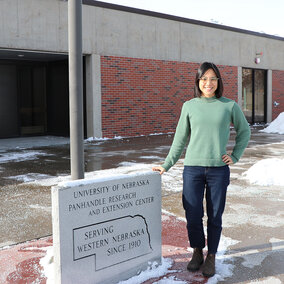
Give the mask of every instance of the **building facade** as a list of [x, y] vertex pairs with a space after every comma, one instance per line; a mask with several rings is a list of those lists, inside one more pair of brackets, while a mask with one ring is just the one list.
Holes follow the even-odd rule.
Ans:
[[[251, 124], [270, 122], [284, 111], [284, 38], [208, 23], [142, 10], [89, 0], [83, 0], [84, 103], [85, 137], [97, 137], [132, 136], [174, 132], [178, 120], [182, 104], [193, 97], [193, 90], [195, 74], [200, 63], [206, 61], [214, 62], [220, 69], [224, 82], [224, 96], [235, 100], [242, 108], [248, 120]], [[0, 32], [0, 138], [30, 135], [69, 135], [68, 61], [68, 2], [60, 0], [26, 0], [18, 1], [2, 0], [0, 4], [1, 21]]]

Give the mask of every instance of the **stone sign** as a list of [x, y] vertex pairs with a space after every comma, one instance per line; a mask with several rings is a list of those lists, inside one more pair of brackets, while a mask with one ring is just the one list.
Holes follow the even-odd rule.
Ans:
[[89, 283], [115, 283], [130, 278], [148, 267], [148, 262], [161, 262], [161, 177], [156, 171], [140, 174], [116, 176], [109, 178], [69, 182], [61, 186], [52, 188], [53, 232], [55, 275], [56, 283], [68, 284]]

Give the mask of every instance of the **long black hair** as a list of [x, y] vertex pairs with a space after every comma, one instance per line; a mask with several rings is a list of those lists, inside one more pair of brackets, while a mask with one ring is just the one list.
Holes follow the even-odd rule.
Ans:
[[218, 86], [215, 92], [216, 99], [222, 97], [223, 91], [223, 84], [222, 80], [221, 75], [217, 67], [214, 63], [205, 62], [201, 64], [196, 74], [194, 90], [194, 96], [197, 97], [201, 97], [202, 95], [202, 93], [199, 87], [199, 81], [202, 76], [208, 71], [206, 70], [212, 69], [216, 75], [218, 79]]

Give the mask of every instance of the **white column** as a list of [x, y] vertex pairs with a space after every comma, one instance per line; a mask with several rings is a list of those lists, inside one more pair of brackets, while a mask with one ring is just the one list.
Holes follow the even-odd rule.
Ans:
[[272, 89], [272, 70], [268, 70], [267, 73], [267, 121], [268, 123], [272, 121]]
[[102, 129], [101, 106], [101, 79], [100, 56], [95, 54], [91, 54], [93, 55], [86, 56], [86, 100], [87, 122], [87, 138], [91, 137], [102, 138]]
[[82, 43], [82, 0], [79, 1], [75, 0], [69, 0], [68, 5], [68, 18], [69, 64], [69, 97], [70, 119], [70, 150], [71, 172], [71, 176], [73, 180], [78, 179], [84, 179], [84, 165], [83, 122], [83, 90]]

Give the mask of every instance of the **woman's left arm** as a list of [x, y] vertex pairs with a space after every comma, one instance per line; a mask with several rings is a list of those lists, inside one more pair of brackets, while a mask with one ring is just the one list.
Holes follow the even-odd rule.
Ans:
[[232, 109], [232, 122], [236, 131], [235, 146], [234, 146], [232, 154], [230, 155], [233, 161], [233, 163], [235, 163], [239, 160], [248, 144], [250, 137], [251, 132], [250, 129], [249, 125], [241, 109], [237, 103], [234, 103], [234, 105]]

